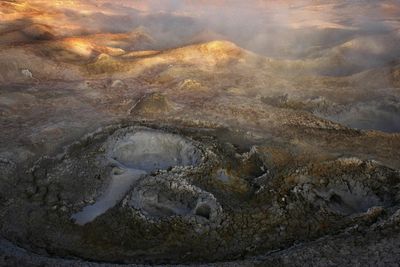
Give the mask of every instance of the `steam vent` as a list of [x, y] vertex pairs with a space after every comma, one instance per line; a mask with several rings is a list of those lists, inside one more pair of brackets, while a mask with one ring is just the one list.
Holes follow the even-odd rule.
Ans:
[[2, 0], [0, 4], [0, 267], [60, 267], [213, 266], [217, 267], [290, 266], [397, 266], [400, 262], [400, 45], [400, 2], [396, 0], [335, 1], [203, 0], [57, 0]]

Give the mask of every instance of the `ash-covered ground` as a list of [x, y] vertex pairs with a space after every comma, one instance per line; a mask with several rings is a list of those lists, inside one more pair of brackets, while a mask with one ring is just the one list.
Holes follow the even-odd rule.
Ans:
[[149, 265], [254, 266], [395, 266], [400, 260], [400, 46], [400, 3], [394, 0], [374, 1], [234, 1], [185, 0], [91, 1], [4, 0], [0, 2], [0, 266], [145, 266]]

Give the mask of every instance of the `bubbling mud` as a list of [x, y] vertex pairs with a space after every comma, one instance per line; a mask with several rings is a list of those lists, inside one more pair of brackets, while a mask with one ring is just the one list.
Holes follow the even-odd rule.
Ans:
[[[186, 139], [181, 136], [152, 130], [141, 130], [130, 132], [125, 130], [117, 132], [108, 139], [106, 146], [106, 152], [107, 158], [110, 164], [115, 166], [111, 172], [111, 181], [104, 193], [100, 196], [94, 204], [84, 207], [83, 210], [73, 215], [72, 218], [79, 224], [83, 225], [93, 220], [117, 204], [127, 193], [130, 189], [138, 183], [140, 179], [157, 170], [164, 170], [175, 167], [193, 166], [199, 163], [200, 159], [200, 152]], [[176, 207], [172, 204], [165, 204], [165, 208], [159, 199], [156, 206], [150, 209], [162, 209], [178, 214], [186, 213], [185, 210], [189, 207]], [[143, 197], [144, 193], [137, 193]], [[146, 191], [146, 195], [151, 194]]]
[[183, 166], [196, 165], [199, 161], [199, 151], [186, 139], [177, 135], [149, 130], [143, 130], [131, 133], [116, 133], [115, 137], [111, 138], [108, 145], [108, 155], [111, 161], [115, 162], [119, 165], [128, 168], [142, 170], [148, 172], [159, 170], [164, 170], [176, 166]]
[[[164, 125], [140, 124], [136, 122], [131, 124], [113, 124], [88, 134], [68, 146], [60, 154], [44, 156], [29, 169], [33, 178], [29, 184], [33, 189], [6, 211], [4, 219], [16, 229], [29, 229], [28, 233], [23, 231], [1, 232], [13, 243], [26, 249], [27, 253], [41, 254], [44, 248], [59, 258], [87, 259], [93, 262], [140, 264], [192, 264], [200, 262], [208, 263], [224, 261], [236, 261], [239, 254], [244, 259], [257, 259], [277, 249], [290, 250], [297, 241], [307, 246], [319, 238], [336, 238], [339, 234], [359, 226], [369, 231], [375, 222], [384, 221], [398, 213], [400, 173], [376, 161], [361, 159], [357, 157], [336, 157], [305, 161], [304, 154], [294, 154], [289, 144], [272, 147], [268, 139], [259, 140], [255, 143], [244, 142], [248, 137], [227, 129], [189, 128]], [[0, 173], [11, 173], [14, 168], [9, 162], [0, 159]], [[299, 166], [292, 166], [291, 162], [297, 162]]]

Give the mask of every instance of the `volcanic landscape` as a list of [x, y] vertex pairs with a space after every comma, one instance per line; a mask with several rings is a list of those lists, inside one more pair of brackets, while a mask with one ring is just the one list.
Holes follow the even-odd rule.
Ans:
[[0, 266], [88, 266], [92, 267], [137, 266], [398, 266], [400, 255], [400, 2], [396, 0], [278, 0], [96, 0], [0, 0]]

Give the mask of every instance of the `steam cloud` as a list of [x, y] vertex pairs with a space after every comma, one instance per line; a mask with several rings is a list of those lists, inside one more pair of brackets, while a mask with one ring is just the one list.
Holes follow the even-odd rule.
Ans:
[[[398, 44], [400, 40], [400, 2], [396, 0], [370, 0], [350, 1], [344, 0], [332, 1], [252, 0], [247, 1], [231, 0], [101, 0], [57, 1], [59, 5], [42, 0], [34, 0], [30, 2], [47, 6], [46, 11], [60, 14], [60, 25], [68, 24], [75, 25], [71, 29], [57, 32], [59, 36], [82, 36], [98, 33], [128, 33], [140, 30], [149, 35], [155, 41], [144, 46], [133, 47], [134, 50], [163, 50], [219, 39], [230, 41], [243, 48], [278, 61], [282, 64], [296, 64], [295, 71], [302, 71], [312, 75], [337, 78], [348, 77], [346, 81], [354, 87], [361, 88], [368, 86], [366, 81], [371, 75], [367, 72], [382, 68], [382, 73], [389, 72], [391, 67], [399, 65], [400, 48]], [[397, 105], [387, 116], [392, 126], [376, 127], [397, 131], [399, 126]], [[373, 80], [375, 88], [385, 88], [391, 86], [390, 78], [382, 74]], [[368, 118], [376, 117], [379, 122], [381, 108], [373, 108], [369, 112], [376, 113]], [[19, 24], [36, 22], [24, 18], [14, 22]], [[352, 121], [347, 118], [342, 120], [333, 116], [328, 116], [338, 121]], [[69, 4], [71, 2], [78, 3], [82, 8]], [[287, 71], [288, 79], [295, 74]], [[348, 114], [358, 114], [354, 110]], [[319, 66], [310, 69], [309, 66]]]

